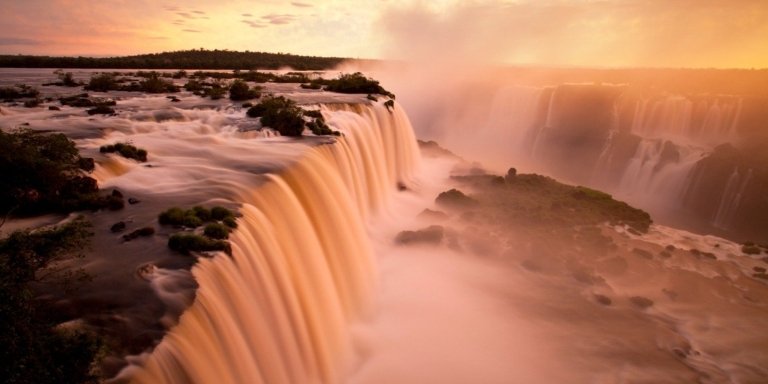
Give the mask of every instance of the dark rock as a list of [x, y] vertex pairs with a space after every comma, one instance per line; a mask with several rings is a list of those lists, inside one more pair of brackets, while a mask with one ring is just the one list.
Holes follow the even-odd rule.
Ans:
[[119, 232], [120, 232], [126, 229], [126, 223], [123, 221], [121, 221], [114, 224], [110, 227], [110, 231], [114, 233]]
[[444, 236], [444, 227], [435, 225], [416, 231], [403, 231], [398, 234], [395, 239], [395, 243], [406, 245], [417, 244], [419, 243], [436, 245], [440, 243]]
[[424, 209], [417, 217], [426, 219], [435, 220], [444, 220], [448, 219], [448, 215], [445, 213], [441, 211], [432, 210], [428, 209]]
[[110, 115], [115, 114], [115, 110], [107, 106], [101, 105], [100, 105], [86, 111], [90, 115], [101, 114]]
[[49, 106], [48, 109], [52, 111], [60, 111], [60, 108], [56, 106]]
[[122, 193], [118, 190], [117, 189], [113, 189], [111, 193], [111, 195], [115, 197], [122, 198], [124, 197]]
[[132, 198], [128, 198], [128, 203], [132, 205], [139, 203], [141, 201], [135, 198], [131, 197]]
[[603, 295], [598, 294], [594, 294], [594, 297], [596, 301], [600, 304], [605, 306], [609, 306], [612, 304], [612, 300], [608, 297]]
[[151, 236], [155, 234], [155, 229], [152, 227], [146, 227], [139, 229], [135, 230], [130, 233], [123, 236], [123, 240], [126, 241], [130, 241], [135, 239], [139, 237], [146, 237]]
[[649, 260], [653, 259], [653, 256], [651, 252], [642, 249], [636, 248], [635, 248], [631, 251], [635, 254], [646, 259], [650, 259]]
[[408, 189], [406, 185], [402, 182], [398, 182], [397, 185], [398, 192], [399, 191], [406, 191]]
[[505, 177], [505, 181], [510, 182], [514, 181], [515, 178], [517, 174], [517, 172], [516, 168], [509, 168]]
[[651, 300], [647, 298], [640, 296], [634, 296], [629, 299], [631, 303], [639, 308], [644, 309], [646, 309], [652, 306], [653, 306], [654, 302]]

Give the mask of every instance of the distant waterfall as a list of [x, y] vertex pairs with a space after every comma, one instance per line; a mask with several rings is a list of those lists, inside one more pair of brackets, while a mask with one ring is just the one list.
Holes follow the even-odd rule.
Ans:
[[751, 169], [744, 176], [740, 175], [738, 168], [734, 170], [729, 178], [712, 222], [713, 225], [720, 228], [728, 228], [732, 222], [740, 205], [743, 196], [745, 191], [753, 177], [753, 173]]
[[141, 367], [132, 368], [132, 380], [137, 383], [335, 383], [342, 375], [342, 362], [351, 355], [348, 326], [363, 312], [374, 284], [371, 250], [363, 224], [368, 217], [380, 209], [399, 182], [407, 182], [418, 165], [419, 154], [409, 121], [398, 104], [390, 112], [382, 105], [340, 105], [323, 106], [322, 111], [331, 126], [344, 134], [336, 143], [313, 147], [284, 172], [267, 175], [267, 182], [253, 190], [239, 189], [243, 217], [238, 220], [239, 227], [231, 237], [232, 258], [223, 255], [201, 260], [192, 270], [199, 286], [195, 300]]

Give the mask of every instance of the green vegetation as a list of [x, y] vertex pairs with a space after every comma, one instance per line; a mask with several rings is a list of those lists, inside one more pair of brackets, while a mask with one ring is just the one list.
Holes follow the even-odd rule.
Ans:
[[171, 93], [179, 91], [179, 87], [175, 86], [172, 81], [166, 80], [162, 78], [158, 72], [153, 72], [138, 84], [140, 84], [141, 91], [148, 93]]
[[447, 191], [440, 193], [435, 200], [436, 204], [449, 208], [463, 208], [470, 207], [477, 204], [476, 200], [470, 197], [469, 197], [459, 190], [455, 189], [452, 189]]
[[[277, 130], [282, 136], [301, 136], [305, 128], [309, 128], [315, 135], [333, 135], [340, 136], [340, 132], [331, 130], [326, 123], [322, 115], [319, 111], [311, 110], [304, 110], [297, 106], [295, 102], [282, 96], [266, 98], [259, 103], [248, 109], [246, 113], [248, 117], [257, 118], [261, 118], [262, 125]], [[310, 118], [311, 120], [307, 122], [305, 116]]]
[[213, 239], [200, 235], [189, 233], [178, 233], [173, 235], [169, 238], [168, 247], [173, 250], [183, 254], [188, 255], [192, 252], [223, 251], [228, 254], [231, 254], [231, 247], [227, 241]]
[[138, 148], [133, 145], [129, 143], [121, 143], [119, 142], [114, 144], [106, 145], [100, 147], [100, 153], [117, 153], [126, 158], [136, 160], [140, 162], [146, 162], [148, 154], [146, 150]]
[[83, 174], [94, 170], [94, 159], [82, 158], [73, 142], [64, 135], [37, 132], [29, 129], [21, 129], [8, 133], [0, 131], [0, 215], [29, 215], [50, 212], [67, 212], [84, 209], [97, 209], [104, 208], [117, 209], [121, 208], [122, 199], [114, 196], [100, 196], [96, 180]]
[[231, 228], [237, 228], [234, 212], [218, 205], [210, 209], [200, 206], [196, 206], [187, 210], [177, 207], [173, 207], [161, 213], [158, 218], [160, 225], [168, 225], [181, 226], [189, 228], [196, 228], [208, 223], [203, 230], [203, 235], [189, 232], [176, 233], [169, 238], [168, 245], [172, 250], [185, 254], [195, 251], [201, 252], [206, 251], [223, 251], [229, 254], [231, 250], [229, 244], [224, 240], [228, 238]]
[[249, 99], [259, 98], [261, 95], [260, 91], [261, 89], [260, 87], [256, 87], [250, 88], [246, 82], [238, 79], [234, 81], [231, 85], [229, 89], [229, 98], [234, 101], [251, 100]]
[[325, 85], [325, 90], [333, 92], [359, 94], [379, 94], [394, 98], [395, 98], [395, 95], [381, 87], [378, 81], [365, 76], [359, 72], [351, 74], [342, 74], [339, 78], [330, 80], [321, 80]]
[[35, 98], [39, 95], [39, 91], [29, 86], [22, 84], [10, 87], [0, 87], [0, 99], [7, 101], [20, 98]]
[[223, 224], [216, 223], [212, 223], [205, 226], [204, 231], [204, 235], [210, 238], [215, 239], [227, 239], [229, 236], [229, 227]]
[[193, 69], [197, 68], [214, 69], [251, 69], [255, 68], [274, 69], [289, 67], [299, 70], [320, 70], [333, 68], [342, 62], [344, 58], [302, 56], [279, 53], [249, 52], [241, 52], [225, 50], [207, 50], [202, 49], [130, 56], [102, 58], [82, 57], [63, 57], [16, 55], [0, 55], [0, 67], [37, 68], [141, 68], [164, 69]]
[[110, 73], [100, 73], [102, 74], [97, 74], [91, 77], [88, 84], [83, 88], [91, 91], [103, 92], [107, 92], [113, 90], [118, 90], [120, 87], [114, 75]]
[[[650, 215], [623, 202], [615, 200], [609, 194], [581, 186], [576, 187], [562, 184], [548, 177], [535, 174], [517, 174], [508, 181], [499, 176], [485, 175], [459, 176], [453, 178], [479, 192], [471, 196], [478, 202], [477, 206], [466, 205], [483, 212], [487, 211], [490, 221], [521, 225], [532, 227], [573, 227], [583, 225], [594, 225], [606, 222], [613, 224], [626, 225], [637, 231], [646, 233], [652, 221]], [[444, 193], [437, 197], [447, 202], [453, 202], [454, 207], [459, 206], [468, 198], [455, 189]]]
[[89, 222], [81, 218], [55, 228], [30, 231], [16, 231], [0, 241], [0, 332], [0, 375], [5, 383], [94, 383], [98, 381], [91, 371], [102, 344], [101, 340], [86, 331], [57, 325], [70, 319], [62, 318], [63, 314], [54, 310], [41, 301], [36, 299], [31, 284], [55, 284], [67, 289], [74, 289], [88, 279], [82, 271], [69, 272], [57, 267], [57, 262], [80, 256], [79, 252], [85, 248], [91, 235]]

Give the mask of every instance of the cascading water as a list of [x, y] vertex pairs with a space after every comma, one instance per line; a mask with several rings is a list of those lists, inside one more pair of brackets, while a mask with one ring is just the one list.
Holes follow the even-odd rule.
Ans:
[[343, 364], [351, 355], [348, 328], [363, 312], [374, 281], [371, 252], [364, 229], [365, 219], [379, 209], [398, 182], [407, 183], [418, 164], [418, 154], [410, 124], [398, 104], [390, 112], [380, 104], [375, 107], [356, 105], [327, 105], [322, 108], [330, 125], [345, 134], [335, 143], [314, 147], [281, 174], [270, 174], [264, 184], [255, 189], [241, 188], [236, 191], [243, 206], [240, 227], [232, 237], [232, 257], [221, 256], [201, 260], [192, 272], [200, 285], [195, 301], [141, 367], [129, 367], [125, 373], [138, 383], [188, 382], [253, 383], [336, 383], [343, 373]]

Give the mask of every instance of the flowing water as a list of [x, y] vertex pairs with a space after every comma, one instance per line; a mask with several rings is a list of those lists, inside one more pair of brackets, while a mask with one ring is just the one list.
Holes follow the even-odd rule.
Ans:
[[[359, 96], [317, 94], [277, 84], [286, 95], [322, 112], [330, 126], [344, 133], [340, 139], [313, 137], [296, 140], [274, 136], [244, 116], [245, 110], [227, 101], [210, 102], [185, 93], [176, 104], [161, 96], [119, 94], [117, 117], [89, 117], [81, 110], [65, 107], [58, 111], [1, 105], [3, 128], [29, 123], [31, 128], [60, 130], [75, 138], [83, 153], [97, 158], [96, 177], [103, 188], [116, 188], [143, 201], [123, 212], [91, 214], [98, 236], [84, 266], [97, 275], [92, 288], [78, 299], [83, 307], [92, 302], [125, 302], [126, 310], [114, 318], [129, 325], [127, 339], [160, 323], [160, 337], [153, 333], [154, 348], [135, 351], [114, 381], [144, 383], [551, 383], [599, 383], [762, 382], [768, 374], [768, 287], [752, 275], [766, 264], [760, 257], [743, 255], [738, 244], [713, 236], [702, 236], [656, 224], [642, 237], [621, 227], [600, 227], [614, 247], [575, 249], [565, 238], [546, 238], [544, 247], [515, 228], [480, 227], [462, 217], [428, 218], [419, 213], [434, 206], [435, 195], [456, 185], [450, 176], [458, 161], [454, 157], [420, 155], [406, 110], [398, 103], [392, 110]], [[664, 99], [610, 107], [603, 141], [594, 143], [593, 165], [582, 174], [594, 179], [615, 170], [612, 161], [621, 163], [617, 176], [599, 181], [630, 196], [683, 195], [688, 171], [715, 137], [731, 130], [741, 104], [731, 101], [685, 102], [672, 95]], [[575, 113], [555, 104], [565, 97], [552, 88], [508, 86], [489, 100], [435, 114], [435, 123], [460, 127], [441, 137], [468, 158], [505, 170], [511, 158], [536, 170], [561, 164], [547, 160], [562, 120]], [[232, 253], [197, 258], [193, 267], [164, 248], [168, 230], [161, 228], [155, 238], [119, 244], [104, 228], [121, 218], [136, 226], [155, 225], [157, 212], [172, 205], [223, 204], [239, 210], [238, 228], [231, 237]], [[749, 171], [731, 172], [713, 222], [727, 226], [753, 177]], [[452, 240], [435, 245], [401, 246], [393, 241], [398, 232], [434, 224], [444, 225]], [[148, 150], [151, 161], [145, 165], [110, 155], [98, 155], [98, 146], [126, 140]], [[640, 138], [635, 149], [619, 162], [618, 138], [626, 125]], [[678, 133], [659, 136], [653, 121], [663, 121]], [[622, 110], [638, 109], [630, 123], [621, 120]], [[486, 156], [468, 151], [481, 144]], [[69, 90], [53, 87], [50, 91], [65, 94]], [[712, 133], [693, 137], [691, 131]], [[667, 142], [677, 140], [672, 152]]]

